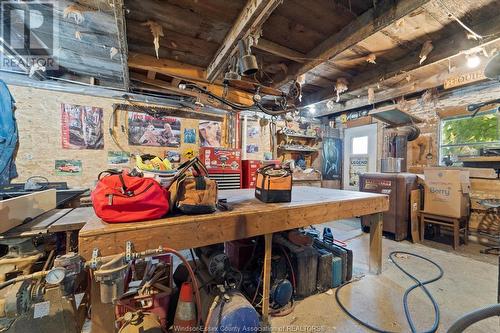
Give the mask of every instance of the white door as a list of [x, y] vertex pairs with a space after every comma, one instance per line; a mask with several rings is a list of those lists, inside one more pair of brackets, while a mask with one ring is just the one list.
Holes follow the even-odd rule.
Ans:
[[345, 147], [344, 151], [343, 174], [343, 188], [347, 190], [359, 190], [359, 173], [366, 172], [376, 172], [377, 166], [377, 123], [363, 126], [345, 129], [344, 134], [344, 143]]

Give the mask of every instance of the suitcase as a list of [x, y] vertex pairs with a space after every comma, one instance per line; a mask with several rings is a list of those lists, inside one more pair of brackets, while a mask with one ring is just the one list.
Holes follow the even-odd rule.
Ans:
[[322, 292], [328, 290], [332, 288], [333, 275], [333, 254], [324, 249], [318, 249], [319, 256], [318, 257], [317, 287], [318, 291]]
[[339, 287], [342, 283], [342, 260], [340, 257], [332, 256], [332, 287], [334, 288]]
[[331, 244], [315, 239], [314, 244], [318, 247], [325, 249], [331, 252], [335, 256], [339, 256], [342, 260], [342, 283], [352, 280], [352, 271], [353, 255], [352, 250], [345, 248], [335, 244]]
[[279, 244], [286, 248], [290, 252], [292, 264], [294, 269], [296, 280], [296, 296], [301, 298], [309, 296], [316, 292], [317, 286], [318, 251], [313, 246], [298, 246], [292, 243], [280, 235], [275, 235], [273, 239], [274, 243]]

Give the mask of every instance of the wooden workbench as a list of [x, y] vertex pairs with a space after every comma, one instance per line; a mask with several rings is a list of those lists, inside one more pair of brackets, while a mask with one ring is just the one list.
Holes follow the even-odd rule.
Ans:
[[[234, 210], [203, 215], [190, 216], [182, 215], [151, 221], [133, 223], [107, 224], [96, 217], [92, 209], [88, 209], [88, 214], [85, 225], [81, 230], [79, 236], [79, 252], [86, 260], [90, 259], [94, 248], [99, 248], [102, 255], [110, 255], [124, 252], [126, 241], [132, 241], [136, 252], [161, 246], [177, 249], [186, 249], [261, 235], [265, 236], [266, 251], [264, 261], [264, 279], [263, 318], [267, 321], [269, 297], [272, 234], [276, 232], [358, 216], [371, 215], [370, 256], [370, 272], [377, 274], [381, 272], [382, 254], [382, 213], [390, 208], [387, 195], [309, 187], [293, 187], [292, 202], [288, 203], [265, 204], [254, 198], [254, 190], [232, 190], [220, 191], [219, 197], [227, 199]], [[101, 310], [93, 312], [93, 332], [107, 332], [104, 327], [109, 320], [109, 314]], [[93, 309], [103, 308], [97, 304], [93, 296]]]

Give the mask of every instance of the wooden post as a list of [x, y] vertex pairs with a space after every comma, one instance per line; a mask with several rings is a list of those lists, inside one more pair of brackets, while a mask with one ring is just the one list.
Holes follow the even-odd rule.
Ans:
[[263, 290], [262, 313], [262, 320], [266, 326], [269, 322], [269, 306], [270, 296], [271, 270], [272, 243], [273, 233], [269, 233], [264, 235], [265, 241], [265, 253], [264, 257], [263, 278]]
[[370, 241], [369, 264], [369, 272], [372, 274], [380, 274], [382, 270], [382, 241], [383, 219], [383, 213], [377, 213], [369, 216], [370, 220]]

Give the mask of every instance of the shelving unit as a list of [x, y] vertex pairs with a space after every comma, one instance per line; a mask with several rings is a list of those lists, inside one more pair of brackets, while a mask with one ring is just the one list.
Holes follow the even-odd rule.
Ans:
[[277, 142], [279, 143], [277, 150], [278, 158], [284, 160], [291, 160], [289, 159], [297, 160], [302, 155], [306, 162], [306, 167], [311, 167], [318, 154], [318, 148], [314, 146], [318, 143], [318, 136], [309, 134], [296, 132], [297, 133], [288, 133], [282, 129], [277, 134]]

